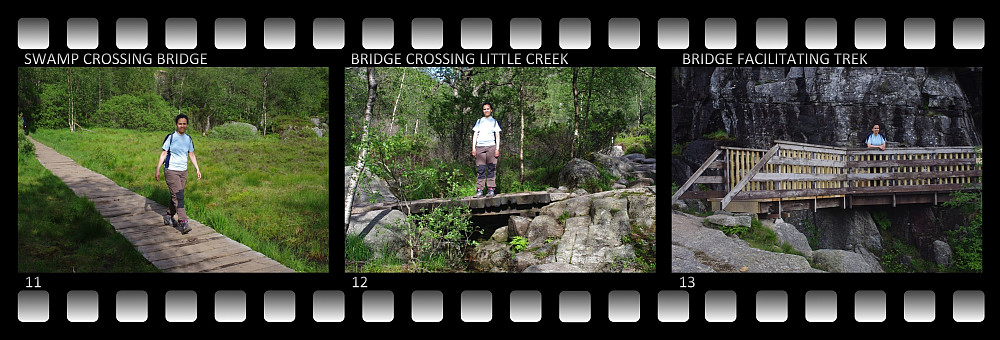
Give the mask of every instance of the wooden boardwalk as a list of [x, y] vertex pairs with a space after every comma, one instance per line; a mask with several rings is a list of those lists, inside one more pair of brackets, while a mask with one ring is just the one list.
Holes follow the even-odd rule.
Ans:
[[163, 224], [163, 216], [167, 210], [165, 206], [121, 187], [106, 177], [81, 166], [69, 158], [58, 153], [51, 148], [30, 138], [36, 149], [36, 154], [41, 164], [59, 178], [77, 195], [89, 199], [116, 230], [132, 243], [144, 257], [163, 272], [190, 272], [213, 273], [223, 272], [242, 273], [290, 273], [294, 271], [260, 253], [253, 250], [216, 232], [211, 228], [193, 219], [188, 220], [192, 230], [187, 234], [181, 234], [179, 230]]
[[[838, 207], [844, 209], [866, 205], [887, 205], [929, 203], [937, 204], [951, 199], [951, 192], [976, 190], [981, 181], [982, 171], [974, 147], [968, 146], [888, 148], [885, 150], [844, 148], [783, 141], [776, 141], [770, 150], [723, 147], [713, 153], [672, 196], [671, 205], [679, 199], [706, 198], [713, 202], [713, 209], [737, 212], [779, 213], [783, 211]], [[708, 190], [689, 191], [696, 188]]]

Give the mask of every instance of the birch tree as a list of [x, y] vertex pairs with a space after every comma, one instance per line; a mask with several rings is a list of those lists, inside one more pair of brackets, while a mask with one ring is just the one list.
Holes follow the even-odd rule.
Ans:
[[352, 208], [354, 196], [360, 174], [364, 171], [367, 152], [368, 131], [372, 113], [372, 109], [376, 98], [377, 83], [375, 80], [373, 67], [367, 67], [368, 95], [364, 115], [363, 131], [361, 143], [361, 149], [359, 155], [349, 182], [345, 199], [345, 212], [344, 216], [345, 222], [345, 234], [349, 226], [350, 213]]

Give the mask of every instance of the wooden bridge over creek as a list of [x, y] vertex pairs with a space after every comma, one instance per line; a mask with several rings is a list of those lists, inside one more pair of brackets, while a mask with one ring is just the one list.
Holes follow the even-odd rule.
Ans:
[[536, 216], [540, 208], [552, 202], [567, 198], [570, 193], [552, 193], [543, 191], [525, 192], [499, 194], [492, 197], [475, 198], [471, 197], [443, 198], [433, 198], [400, 202], [389, 202], [373, 204], [355, 204], [352, 208], [351, 215], [361, 214], [372, 210], [395, 209], [400, 210], [406, 213], [423, 213], [440, 206], [451, 205], [463, 206], [469, 208], [472, 216], [489, 216], [517, 214], [527, 216]]
[[828, 208], [850, 209], [857, 206], [929, 203], [935, 204], [949, 200], [955, 191], [978, 190], [982, 174], [975, 151], [972, 146], [928, 147], [873, 149], [855, 149], [782, 141], [777, 141], [769, 150], [727, 147], [721, 147], [712, 154], [672, 196], [671, 205], [679, 199], [710, 199], [714, 210], [778, 214], [783, 211]]

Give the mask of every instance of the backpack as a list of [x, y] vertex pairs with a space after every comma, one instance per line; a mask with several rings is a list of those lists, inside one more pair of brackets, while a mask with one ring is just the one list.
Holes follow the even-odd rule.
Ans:
[[164, 170], [168, 170], [167, 169], [171, 155], [171, 154], [170, 150], [172, 142], [172, 137], [173, 133], [169, 133], [164, 139], [163, 142], [166, 142], [169, 137], [171, 143], [169, 145], [168, 143], [168, 148], [166, 156], [164, 160], [163, 165]]

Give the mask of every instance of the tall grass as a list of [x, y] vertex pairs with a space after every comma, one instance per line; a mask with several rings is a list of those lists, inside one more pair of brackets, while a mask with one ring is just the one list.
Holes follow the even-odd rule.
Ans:
[[[188, 215], [227, 236], [299, 272], [329, 272], [329, 147], [327, 138], [302, 138], [283, 140], [273, 137], [244, 141], [225, 140], [194, 135], [195, 152], [203, 177], [198, 181], [193, 163], [189, 162], [185, 202]], [[106, 176], [121, 186], [166, 206], [170, 199], [164, 180], [156, 181], [153, 176], [163, 139], [169, 131], [149, 133], [118, 129], [94, 129], [95, 133], [60, 130], [39, 130], [31, 136], [90, 169]]]

